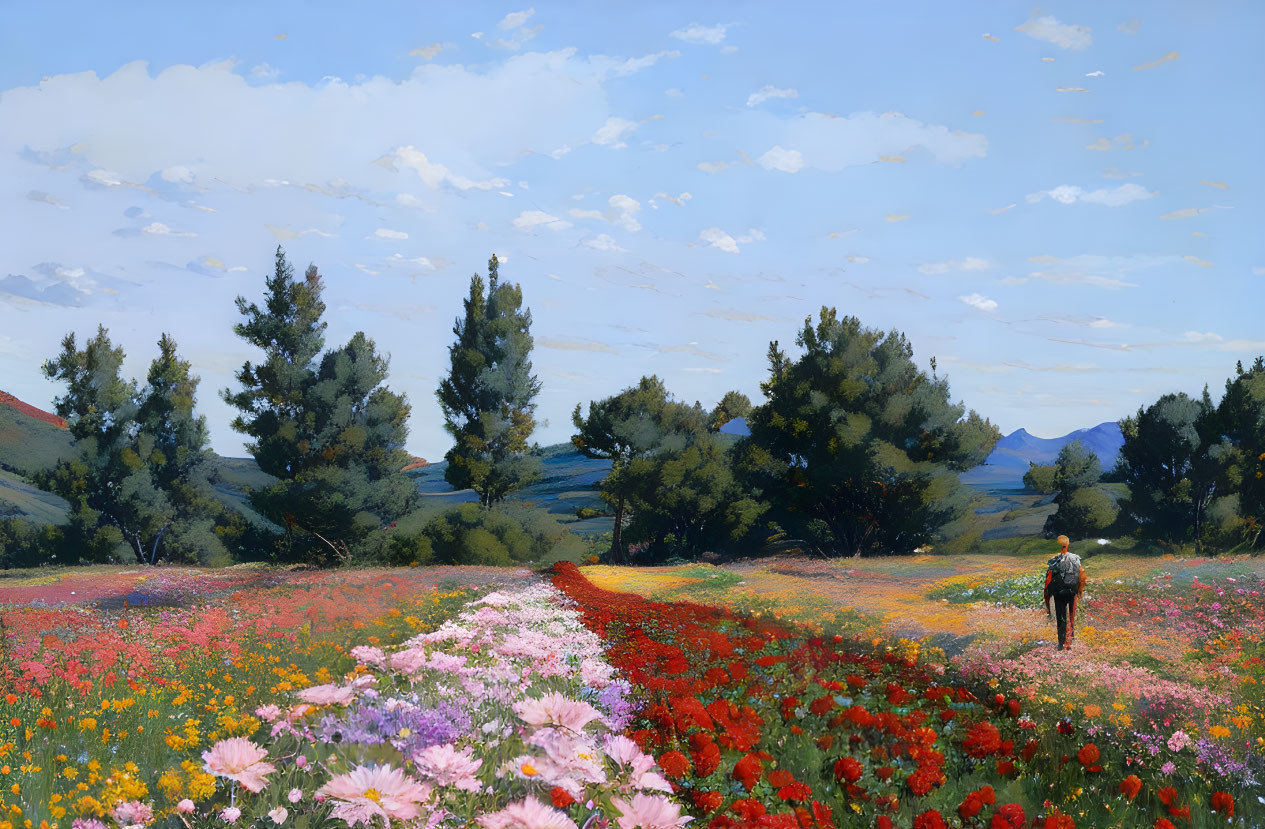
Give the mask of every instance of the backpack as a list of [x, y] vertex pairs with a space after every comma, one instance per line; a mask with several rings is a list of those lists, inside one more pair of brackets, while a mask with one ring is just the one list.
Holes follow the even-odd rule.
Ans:
[[1051, 586], [1054, 592], [1064, 591], [1075, 592], [1080, 589], [1081, 559], [1075, 554], [1067, 553], [1059, 555], [1049, 561], [1049, 569], [1052, 573]]

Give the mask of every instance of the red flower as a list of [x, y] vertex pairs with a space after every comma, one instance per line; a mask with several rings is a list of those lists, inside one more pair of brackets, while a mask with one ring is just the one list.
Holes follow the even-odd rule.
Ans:
[[817, 746], [824, 751], [828, 751], [832, 746], [835, 739], [833, 735], [828, 734], [821, 737], [819, 737], [816, 741]]
[[983, 805], [978, 792], [970, 792], [958, 807], [957, 811], [960, 817], [964, 820], [968, 820], [977, 816], [982, 809]]
[[895, 829], [893, 822], [888, 816], [879, 816], [876, 821], [875, 829]]
[[1069, 718], [1063, 718], [1058, 722], [1057, 727], [1058, 733], [1066, 735], [1071, 735], [1075, 730], [1074, 726]]
[[778, 797], [784, 801], [790, 801], [803, 802], [808, 800], [812, 794], [811, 788], [805, 783], [794, 781], [779, 788]]
[[697, 791], [693, 793], [693, 800], [696, 807], [702, 812], [707, 813], [716, 811], [723, 804], [724, 798], [720, 792], [712, 791]]
[[1121, 794], [1129, 801], [1133, 801], [1142, 788], [1142, 783], [1140, 779], [1137, 775], [1130, 775], [1121, 781], [1119, 789]]
[[1036, 829], [1075, 829], [1075, 820], [1070, 816], [1055, 811], [1046, 815], [1041, 823], [1038, 823]]
[[929, 810], [914, 818], [913, 829], [947, 829], [947, 825], [938, 811], [934, 810]]
[[998, 760], [996, 764], [996, 773], [1000, 776], [1008, 776], [1014, 773], [1014, 764], [1013, 760]]
[[877, 769], [875, 773], [878, 777], [886, 782], [894, 775], [894, 768], [888, 764]]
[[812, 701], [809, 706], [809, 711], [813, 714], [819, 716], [823, 716], [833, 709], [836, 704], [833, 698], [829, 696], [823, 696]]
[[554, 786], [550, 792], [551, 800], [554, 806], [560, 809], [566, 808], [575, 802], [574, 797], [565, 790], [560, 787]]
[[1100, 757], [1100, 752], [1097, 746], [1090, 742], [1077, 751], [1077, 758], [1084, 767], [1090, 771], [1101, 771], [1102, 767], [1097, 764]]
[[1160, 789], [1157, 794], [1161, 802], [1166, 806], [1171, 806], [1178, 794], [1177, 790], [1171, 786], [1167, 786]]
[[1017, 717], [1021, 712], [1021, 703], [1016, 699], [1011, 699], [1008, 703], [1008, 710], [1011, 716]]
[[978, 790], [981, 800], [984, 805], [993, 805], [996, 801], [995, 793], [991, 785], [984, 785]]
[[778, 769], [770, 772], [768, 778], [770, 785], [776, 788], [780, 788], [794, 782], [793, 774], [789, 771], [784, 769]]
[[687, 776], [689, 772], [689, 760], [682, 752], [673, 750], [660, 755], [658, 759], [658, 764], [669, 777], [681, 779]]
[[1021, 804], [1011, 802], [1000, 806], [992, 817], [989, 829], [1023, 829], [1026, 825], [1026, 816]]
[[1001, 749], [1001, 738], [999, 730], [991, 722], [983, 721], [973, 725], [968, 731], [963, 741], [962, 748], [970, 757], [983, 758], [997, 752]]
[[1169, 806], [1169, 814], [1174, 817], [1179, 817], [1184, 819], [1189, 822], [1191, 817], [1189, 804], [1178, 808]]
[[1154, 829], [1176, 829], [1175, 824], [1164, 818], [1157, 818]]
[[758, 818], [766, 814], [766, 809], [760, 802], [752, 799], [742, 799], [736, 801], [730, 806], [730, 810], [741, 817], [744, 821], [754, 821]]
[[1230, 794], [1223, 791], [1219, 791], [1212, 794], [1210, 803], [1212, 811], [1220, 813], [1227, 817], [1233, 817], [1235, 810], [1235, 805], [1233, 797]]
[[832, 818], [832, 810], [826, 805], [814, 800], [811, 806], [812, 817], [821, 829], [834, 829]]
[[942, 771], [937, 767], [920, 767], [907, 778], [907, 783], [912, 793], [917, 796], [926, 795], [932, 788], [944, 782], [945, 777]]
[[834, 765], [834, 773], [837, 780], [846, 781], [850, 783], [855, 783], [863, 774], [864, 770], [861, 764], [853, 757], [843, 757], [836, 761]]
[[1037, 750], [1039, 745], [1036, 739], [1029, 739], [1020, 753], [1020, 755], [1024, 762], [1031, 762], [1031, 761]]
[[731, 776], [740, 782], [747, 791], [751, 791], [759, 781], [763, 773], [763, 766], [758, 758], [748, 753], [736, 763]]

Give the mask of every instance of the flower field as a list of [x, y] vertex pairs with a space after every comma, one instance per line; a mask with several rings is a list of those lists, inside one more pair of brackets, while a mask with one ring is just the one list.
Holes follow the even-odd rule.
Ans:
[[71, 829], [397, 825], [494, 829], [593, 829], [679, 826], [833, 828], [1265, 826], [1265, 710], [1261, 693], [1265, 586], [1256, 560], [1088, 560], [1091, 579], [1072, 651], [1054, 652], [1028, 560], [975, 558], [833, 563], [778, 559], [756, 564], [639, 569], [558, 565], [549, 574], [475, 567], [337, 571], [106, 569], [0, 583], [5, 652], [0, 663], [0, 829]]

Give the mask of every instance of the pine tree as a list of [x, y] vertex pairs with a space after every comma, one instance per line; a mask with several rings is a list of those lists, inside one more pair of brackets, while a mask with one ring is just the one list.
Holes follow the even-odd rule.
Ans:
[[534, 411], [541, 383], [531, 373], [531, 313], [522, 306], [521, 286], [499, 281], [499, 262], [494, 253], [489, 262], [487, 288], [479, 275], [472, 277], [469, 295], [463, 302], [465, 314], [454, 323], [455, 342], [449, 349], [451, 370], [436, 392], [445, 418], [445, 427], [456, 444], [445, 455], [448, 465], [444, 478], [457, 489], [474, 488], [485, 508], [504, 498], [507, 494], [528, 484], [537, 475], [538, 463], [528, 455], [530, 437], [535, 428]]
[[282, 250], [278, 247], [273, 275], [266, 280], [266, 297], [263, 309], [239, 296], [236, 305], [246, 320], [234, 326], [235, 332], [265, 353], [259, 365], [247, 362], [236, 375], [242, 391], [224, 390], [224, 399], [242, 412], [233, 420], [233, 428], [253, 439], [246, 445], [262, 470], [278, 479], [274, 485], [251, 493], [251, 502], [267, 517], [288, 528], [284, 543], [289, 555], [324, 558], [352, 556], [357, 542], [375, 528], [400, 517], [415, 504], [415, 488], [401, 470], [408, 460], [403, 448], [410, 409], [405, 398], [384, 387], [389, 360], [378, 355], [373, 341], [358, 331], [347, 345], [321, 353], [325, 330], [321, 275], [315, 266], [309, 266], [302, 281], [296, 280]]

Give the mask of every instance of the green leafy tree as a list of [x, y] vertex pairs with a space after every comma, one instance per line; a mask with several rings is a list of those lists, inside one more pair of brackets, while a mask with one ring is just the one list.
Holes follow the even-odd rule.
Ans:
[[735, 418], [748, 416], [752, 408], [751, 401], [746, 395], [736, 391], [729, 391], [722, 398], [710, 414], [708, 418], [708, 428], [713, 432], [718, 431], [727, 423]]
[[1224, 479], [1229, 452], [1222, 443], [1220, 425], [1206, 388], [1201, 399], [1196, 399], [1182, 393], [1164, 395], [1155, 403], [1120, 421], [1124, 442], [1121, 451], [1120, 470], [1131, 493], [1124, 507], [1145, 536], [1171, 543], [1191, 538], [1202, 552], [1205, 513]]
[[581, 414], [581, 405], [577, 404], [571, 418], [577, 432], [571, 439], [576, 449], [589, 458], [610, 460], [613, 467], [601, 484], [602, 497], [615, 509], [612, 545], [609, 553], [611, 560], [617, 563], [627, 563], [627, 553], [623, 540], [629, 486], [624, 473], [632, 461], [648, 455], [660, 445], [665, 435], [665, 409], [670, 405], [666, 388], [658, 377], [642, 377], [638, 385], [597, 402], [589, 402], [587, 417]]
[[1232, 451], [1227, 459], [1230, 482], [1238, 497], [1238, 510], [1244, 521], [1244, 528], [1252, 547], [1260, 545], [1263, 535], [1261, 531], [1265, 524], [1265, 357], [1258, 357], [1248, 369], [1237, 363], [1235, 375], [1227, 380], [1225, 393], [1218, 407], [1218, 421]]
[[835, 309], [822, 307], [816, 326], [809, 317], [795, 340], [804, 353], [793, 361], [773, 341], [769, 350], [770, 377], [761, 385], [768, 402], [754, 408], [747, 419], [752, 436], [739, 443], [744, 474], [756, 493], [777, 503], [788, 521], [820, 520], [828, 530], [826, 541], [833, 550], [854, 554], [912, 550], [940, 536], [947, 524], [968, 514], [971, 497], [956, 475], [983, 462], [1001, 435], [989, 421], [950, 401], [948, 379], [922, 373], [913, 363], [911, 346], [900, 332], [883, 333], [863, 327], [856, 317], [838, 317]]
[[479, 494], [482, 506], [487, 507], [528, 484], [538, 475], [539, 462], [529, 454], [529, 441], [535, 426], [535, 399], [542, 387], [531, 371], [530, 355], [533, 345], [530, 311], [523, 307], [521, 286], [499, 281], [499, 260], [494, 254], [489, 261], [487, 283], [477, 274], [472, 278], [468, 297], [464, 301], [464, 316], [454, 323], [455, 342], [449, 348], [450, 370], [436, 392], [445, 420], [445, 427], [455, 442], [446, 455], [445, 479], [457, 489], [472, 489]]
[[1080, 441], [1072, 441], [1061, 448], [1054, 465], [1053, 488], [1055, 492], [1054, 502], [1058, 510], [1047, 519], [1045, 526], [1047, 532], [1065, 534], [1074, 539], [1087, 538], [1098, 534], [1116, 521], [1119, 510], [1109, 493], [1098, 485], [1102, 474], [1101, 464], [1097, 456]]
[[1029, 468], [1022, 478], [1025, 488], [1038, 492], [1051, 493], [1055, 491], [1055, 484], [1056, 466], [1052, 464], [1048, 465], [1040, 465], [1029, 461]]
[[251, 503], [271, 520], [288, 528], [283, 544], [290, 556], [350, 558], [356, 545], [374, 529], [403, 515], [414, 504], [415, 490], [400, 470], [408, 461], [404, 447], [409, 409], [406, 399], [384, 387], [389, 360], [377, 354], [374, 342], [358, 331], [346, 345], [323, 353], [325, 327], [322, 277], [314, 265], [297, 281], [282, 249], [277, 249], [274, 272], [266, 281], [263, 307], [239, 297], [236, 305], [245, 319], [234, 326], [235, 333], [264, 352], [260, 363], [247, 362], [236, 375], [241, 391], [224, 390], [223, 398], [240, 412], [231, 425], [251, 439], [246, 445], [262, 471], [277, 478], [277, 483], [251, 493]]

